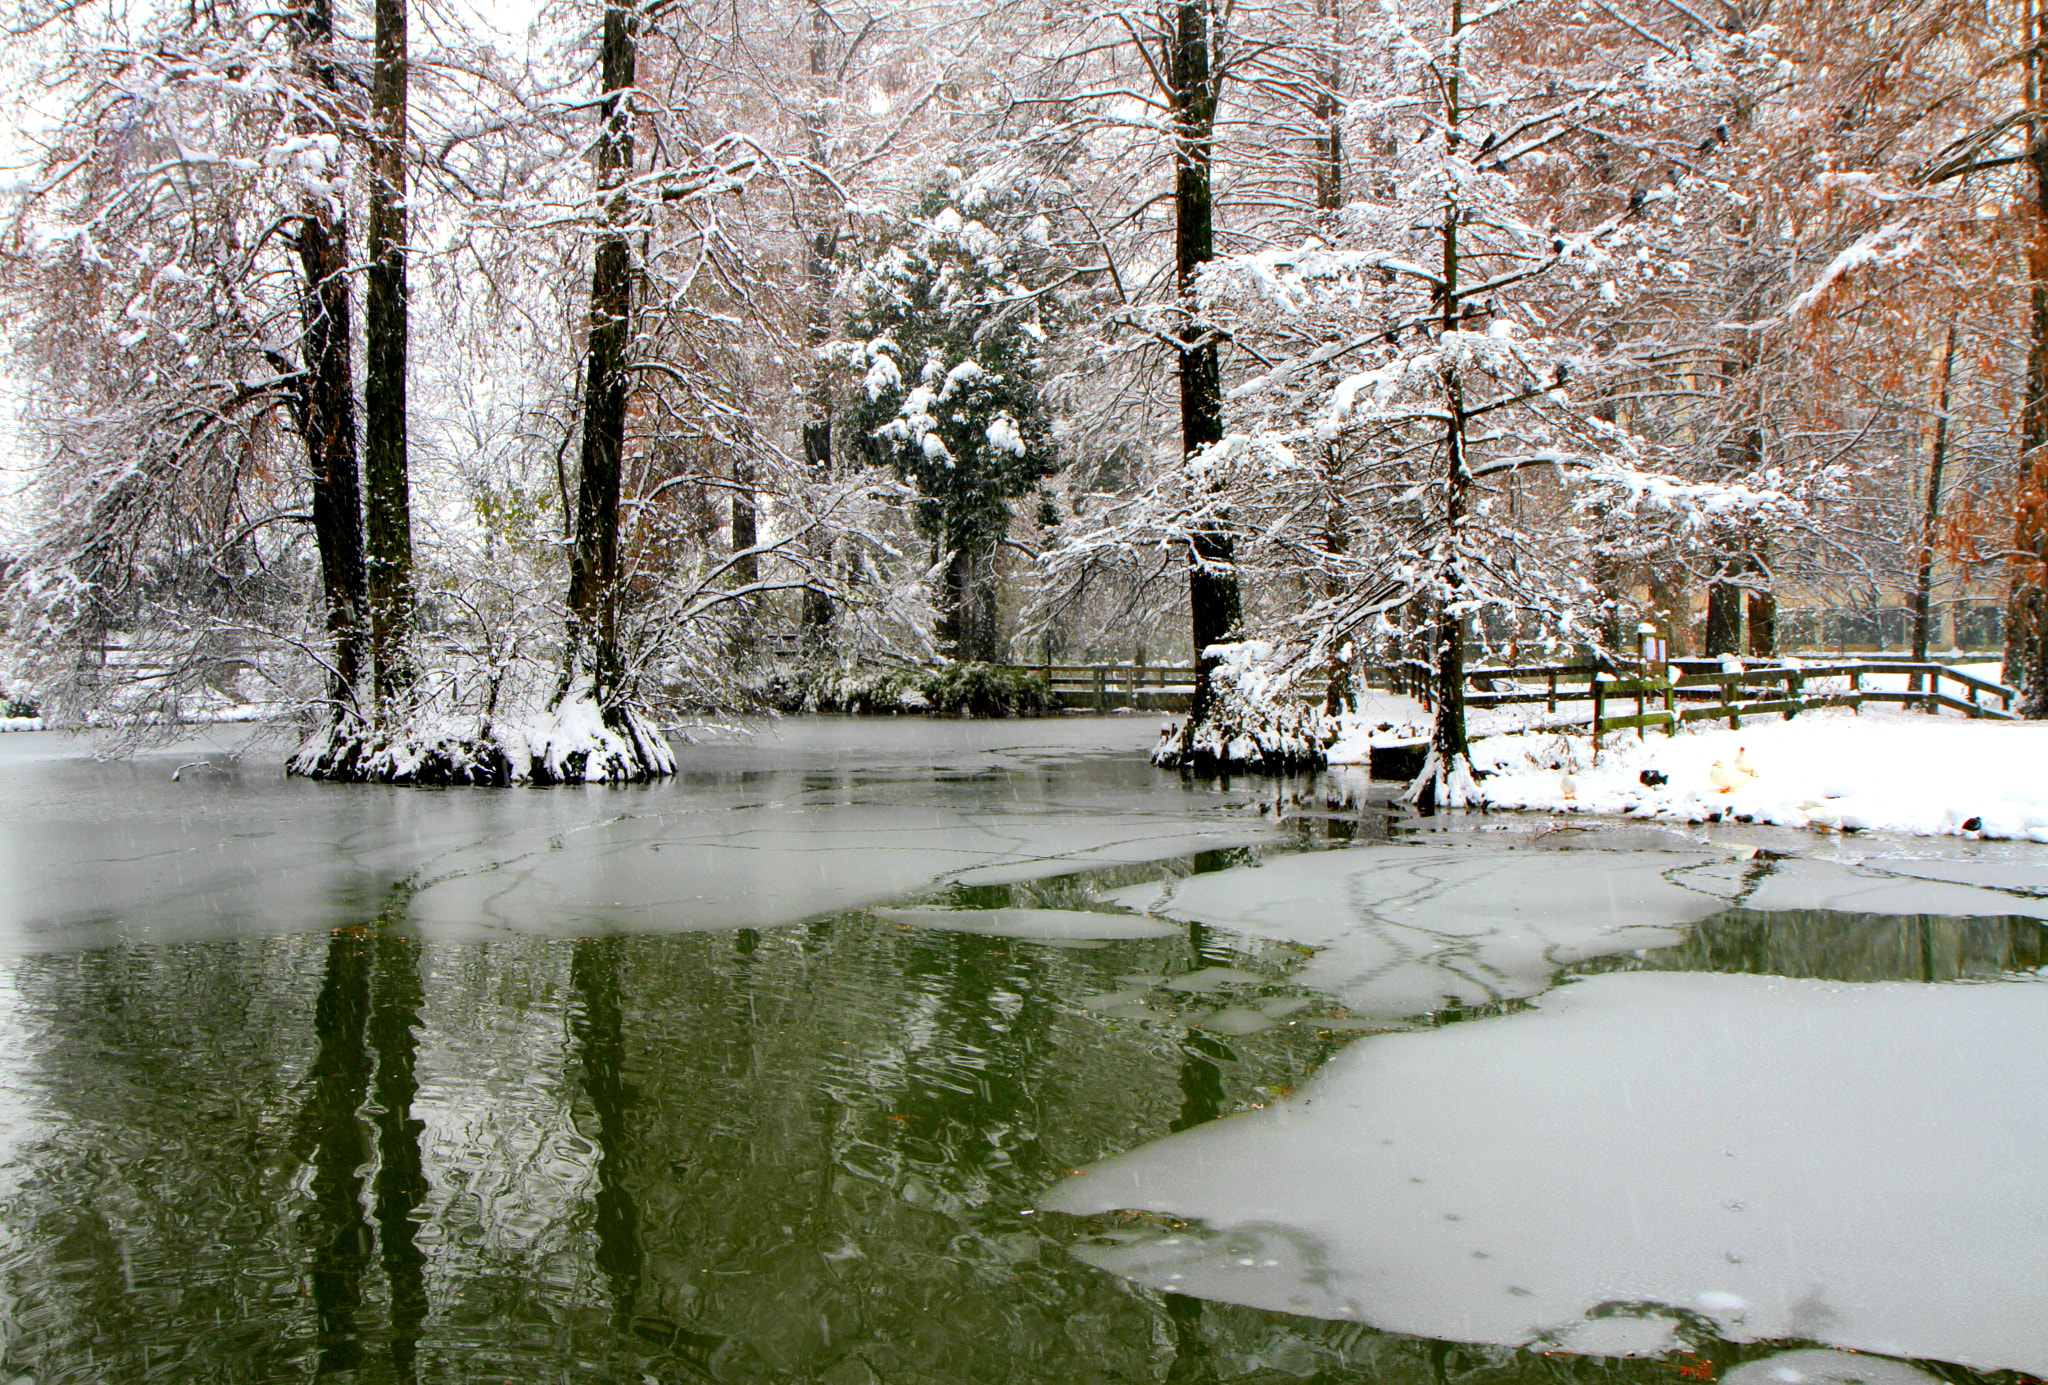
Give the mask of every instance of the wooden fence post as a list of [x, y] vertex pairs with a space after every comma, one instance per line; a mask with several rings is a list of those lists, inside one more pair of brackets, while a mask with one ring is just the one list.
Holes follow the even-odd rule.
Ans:
[[1098, 664], [1093, 669], [1094, 694], [1097, 713], [1105, 713], [1109, 710], [1108, 703], [1108, 683], [1106, 666]]

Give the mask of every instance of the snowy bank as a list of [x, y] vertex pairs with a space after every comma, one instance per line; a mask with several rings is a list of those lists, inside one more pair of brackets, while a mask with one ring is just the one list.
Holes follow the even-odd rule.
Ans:
[[2048, 723], [1958, 720], [1903, 711], [1811, 711], [1795, 719], [1680, 733], [1609, 733], [1595, 765], [1590, 739], [1580, 732], [1528, 732], [1488, 737], [1472, 747], [1486, 807], [1619, 815], [1681, 821], [1749, 821], [1796, 827], [2048, 841]]

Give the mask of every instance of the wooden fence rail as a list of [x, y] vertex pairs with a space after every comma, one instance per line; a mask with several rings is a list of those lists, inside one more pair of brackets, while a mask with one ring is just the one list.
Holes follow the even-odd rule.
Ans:
[[[1582, 715], [1567, 708], [1568, 719], [1604, 731], [1659, 726], [1669, 729], [1688, 722], [1726, 720], [1733, 729], [1746, 717], [1769, 715], [1792, 717], [1805, 710], [1889, 702], [1934, 712], [1943, 708], [1974, 718], [2013, 719], [2014, 689], [1943, 665], [1905, 661], [1853, 661], [1764, 666], [1729, 672], [1713, 660], [1674, 660], [1668, 667], [1677, 677], [1644, 666], [1620, 662], [1469, 670], [1468, 708], [1542, 704], [1549, 713], [1558, 714], [1561, 703], [1584, 702], [1590, 709]], [[1905, 689], [1868, 687], [1864, 681], [1875, 675], [1901, 675], [1911, 680]], [[1417, 676], [1425, 703], [1433, 703], [1433, 682]], [[1609, 709], [1633, 702], [1633, 712], [1611, 715]], [[1520, 687], [1521, 681], [1541, 679], [1541, 687]], [[1833, 680], [1840, 686], [1810, 687]]]
[[[2016, 692], [2007, 686], [1931, 661], [1849, 659], [1724, 670], [1719, 660], [1681, 659], [1653, 667], [1625, 660], [1471, 668], [1467, 672], [1466, 706], [1476, 708], [1542, 704], [1546, 712], [1605, 731], [1723, 720], [1738, 728], [1743, 718], [1770, 715], [1790, 716], [1818, 708], [1883, 703], [1957, 712], [1972, 718], [2011, 719]], [[1159, 710], [1182, 705], [1192, 696], [1196, 670], [1192, 666], [1131, 664], [1041, 664], [1005, 666], [1015, 672], [1040, 675], [1063, 705], [1107, 711], [1119, 706]], [[1404, 660], [1364, 671], [1363, 685], [1415, 697], [1426, 706], [1434, 706], [1435, 671], [1421, 660]], [[1317, 677], [1296, 684], [1295, 696], [1304, 701], [1320, 701], [1326, 687]], [[1911, 680], [1905, 689], [1869, 687], [1865, 681], [1876, 675], [1901, 675]]]

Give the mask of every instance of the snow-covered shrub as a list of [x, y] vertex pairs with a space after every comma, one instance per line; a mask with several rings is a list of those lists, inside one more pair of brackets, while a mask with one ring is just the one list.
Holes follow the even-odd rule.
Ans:
[[1260, 640], [1209, 648], [1221, 660], [1212, 674], [1213, 701], [1206, 718], [1168, 724], [1153, 755], [1153, 764], [1166, 768], [1186, 768], [1201, 772], [1248, 771], [1275, 773], [1323, 768], [1338, 729], [1320, 708], [1286, 700], [1291, 689], [1273, 670], [1273, 646]]
[[979, 662], [949, 664], [926, 676], [920, 685], [935, 712], [964, 717], [990, 717], [1043, 715], [1058, 709], [1049, 685], [1042, 676]]
[[796, 684], [793, 711], [869, 715], [890, 715], [922, 710], [927, 702], [918, 686], [918, 675], [902, 669], [862, 667], [858, 668], [820, 670]]

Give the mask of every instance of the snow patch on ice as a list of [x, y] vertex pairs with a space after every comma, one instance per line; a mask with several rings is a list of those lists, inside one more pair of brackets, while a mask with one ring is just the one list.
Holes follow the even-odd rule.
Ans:
[[1082, 1258], [1151, 1286], [1269, 1309], [1360, 1320], [1388, 1330], [1506, 1345], [1547, 1342], [1622, 1304], [1668, 1305], [1675, 1314], [1706, 1309], [1734, 1342], [1792, 1338], [1989, 1369], [2048, 1371], [2048, 1194], [2027, 1154], [2048, 1145], [2048, 984], [1865, 985], [1733, 975], [1604, 974], [1547, 993], [1526, 1013], [1368, 1039], [1343, 1052], [1291, 1098], [1172, 1136], [1087, 1170], [1046, 1193], [1042, 1207], [1089, 1216], [1129, 1208], [1200, 1220], [1192, 1230], [1111, 1233], [1080, 1248]]
[[1560, 968], [1590, 958], [1680, 943], [1679, 929], [1722, 910], [1737, 887], [1727, 858], [1700, 854], [1648, 854], [1615, 858], [1593, 871], [1571, 853], [1477, 852], [1462, 848], [1375, 845], [1285, 857], [1262, 864], [1114, 891], [1104, 897], [1131, 909], [1320, 949], [1293, 980], [1337, 995], [1359, 1015], [1397, 1018], [1533, 995], [1546, 987]]

